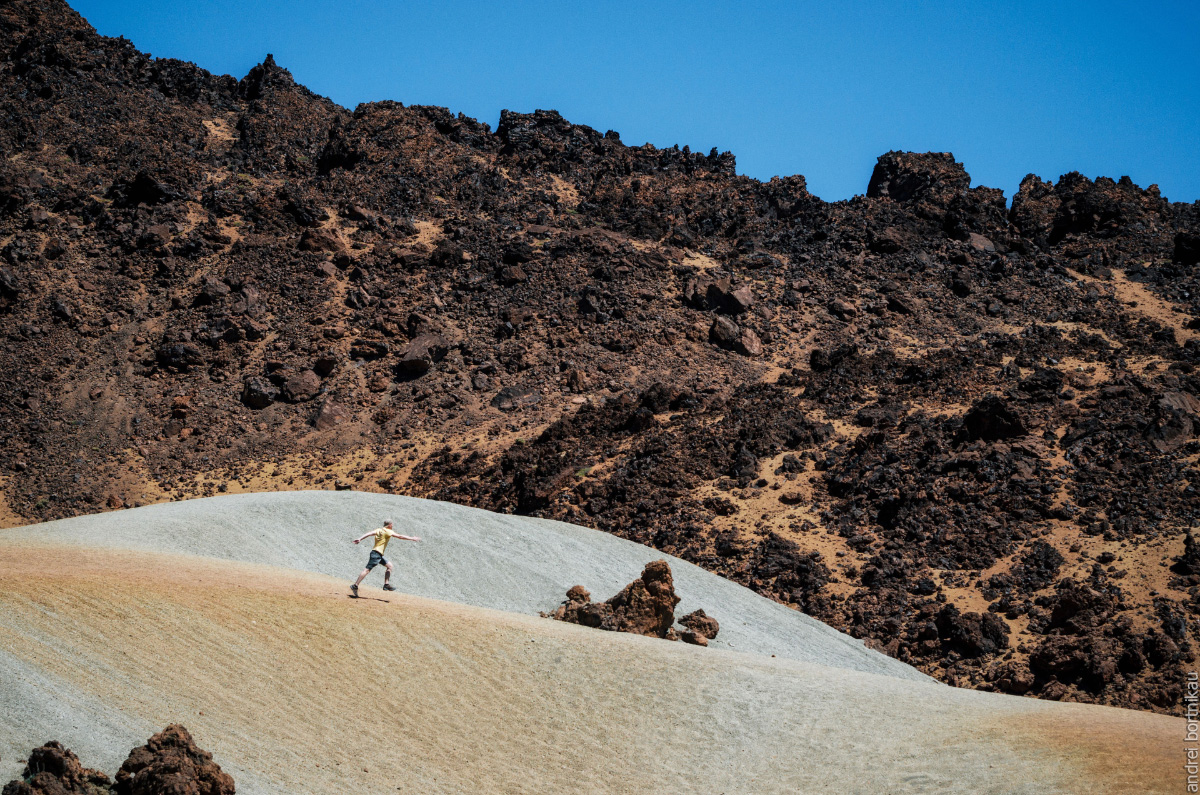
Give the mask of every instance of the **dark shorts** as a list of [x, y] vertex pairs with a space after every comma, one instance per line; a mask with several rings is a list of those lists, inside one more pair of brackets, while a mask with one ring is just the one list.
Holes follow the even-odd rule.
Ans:
[[368, 571], [372, 569], [376, 566], [382, 564], [386, 566], [389, 565], [389, 561], [378, 551], [372, 550], [370, 554], [366, 568]]

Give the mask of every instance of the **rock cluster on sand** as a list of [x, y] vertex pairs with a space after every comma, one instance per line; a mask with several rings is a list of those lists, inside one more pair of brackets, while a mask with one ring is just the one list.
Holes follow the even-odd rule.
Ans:
[[680, 633], [674, 629], [675, 618], [674, 611], [679, 599], [675, 592], [670, 566], [664, 559], [647, 563], [640, 577], [634, 580], [605, 602], [592, 602], [590, 593], [581, 585], [576, 585], [567, 590], [567, 600], [548, 616], [557, 620], [610, 631], [624, 632], [674, 640], [682, 638], [686, 642], [706, 646], [709, 640], [716, 637], [719, 627], [717, 621], [705, 615], [704, 610], [697, 610], [679, 621], [686, 628]]
[[198, 748], [185, 727], [173, 723], [150, 738], [146, 745], [133, 749], [113, 780], [100, 771], [84, 768], [74, 753], [53, 740], [31, 752], [21, 780], [14, 780], [5, 785], [2, 795], [235, 795], [234, 780], [214, 762], [210, 753]]

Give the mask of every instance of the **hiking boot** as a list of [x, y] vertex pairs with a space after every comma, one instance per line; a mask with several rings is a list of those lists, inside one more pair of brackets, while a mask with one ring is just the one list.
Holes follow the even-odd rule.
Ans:
[[358, 596], [358, 585], [356, 584], [352, 584], [351, 589], [353, 596], [357, 598]]
[[388, 591], [395, 591], [396, 589], [393, 585], [386, 583], [383, 586], [383, 590]]

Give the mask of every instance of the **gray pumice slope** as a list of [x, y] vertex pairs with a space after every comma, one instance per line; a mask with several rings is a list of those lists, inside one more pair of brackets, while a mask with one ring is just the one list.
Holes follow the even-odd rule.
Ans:
[[[169, 503], [50, 522], [2, 532], [0, 538], [49, 541], [200, 556], [273, 565], [344, 578], [349, 584], [362, 569], [371, 545], [352, 545], [350, 539], [393, 519], [397, 533], [423, 537], [421, 544], [393, 540], [387, 552], [396, 565], [395, 584], [404, 593], [531, 615], [555, 608], [571, 585], [582, 584], [599, 600], [609, 597], [638, 575], [646, 562], [664, 557], [671, 564], [679, 597], [678, 615], [702, 607], [721, 622], [721, 631], [713, 646], [912, 680], [934, 681], [915, 669], [878, 652], [820, 622], [679, 559], [602, 532], [560, 522], [500, 514], [447, 503], [400, 496], [357, 492], [302, 491], [232, 495]], [[363, 585], [379, 587], [383, 577], [378, 569]]]

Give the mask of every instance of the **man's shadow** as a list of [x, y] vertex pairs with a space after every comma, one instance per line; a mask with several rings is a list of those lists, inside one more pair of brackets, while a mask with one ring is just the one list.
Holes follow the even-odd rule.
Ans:
[[373, 597], [361, 596], [347, 595], [348, 598], [353, 599], [368, 600], [379, 601], [385, 603], [390, 603], [389, 600]]

